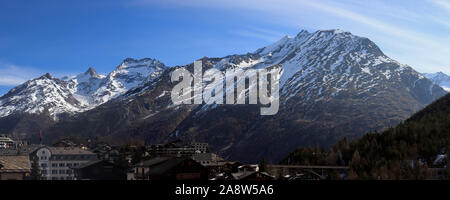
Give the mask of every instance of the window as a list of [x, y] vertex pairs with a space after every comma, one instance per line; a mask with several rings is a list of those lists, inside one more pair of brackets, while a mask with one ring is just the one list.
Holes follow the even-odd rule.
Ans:
[[52, 174], [58, 174], [58, 170], [52, 170]]
[[59, 170], [60, 175], [61, 174], [65, 174], [66, 171], [64, 170]]
[[46, 154], [46, 151], [41, 151], [42, 154]]
[[68, 167], [72, 167], [72, 163], [67, 163], [66, 166]]
[[41, 174], [47, 174], [47, 170], [41, 170]]
[[64, 167], [66, 165], [63, 163], [59, 163], [59, 167]]
[[57, 167], [59, 165], [56, 163], [52, 163], [52, 167]]
[[46, 168], [47, 166], [47, 164], [45, 163], [41, 163], [41, 165], [39, 165], [43, 168]]
[[72, 170], [67, 170], [66, 173], [68, 174], [72, 174]]

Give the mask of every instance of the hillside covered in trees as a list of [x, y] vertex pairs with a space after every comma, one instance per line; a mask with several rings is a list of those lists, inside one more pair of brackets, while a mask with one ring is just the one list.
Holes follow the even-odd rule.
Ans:
[[415, 114], [396, 127], [388, 129], [382, 133], [373, 132], [367, 134], [359, 139], [353, 141], [349, 141], [345, 138], [329, 149], [314, 147], [299, 148], [280, 162], [283, 164], [322, 165], [346, 165], [350, 166], [350, 170], [348, 174], [348, 179], [433, 179], [437, 178], [444, 179], [450, 179], [450, 170], [448, 167], [448, 152], [450, 149], [450, 93]]

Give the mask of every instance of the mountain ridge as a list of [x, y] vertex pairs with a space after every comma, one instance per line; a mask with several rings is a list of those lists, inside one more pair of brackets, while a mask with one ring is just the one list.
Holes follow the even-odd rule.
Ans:
[[[137, 60], [130, 58], [126, 59], [110, 73], [106, 76], [100, 75], [91, 67], [85, 72], [72, 77], [54, 78], [49, 72], [38, 78], [26, 82], [14, 88], [9, 92], [0, 98], [0, 116], [5, 117], [11, 114], [24, 112], [31, 114], [40, 114], [51, 107], [59, 106], [59, 110], [49, 110], [50, 115], [56, 119], [59, 114], [73, 114], [89, 110], [123, 94], [130, 89], [137, 87], [145, 82], [151, 76], [156, 77], [166, 66], [162, 63], [154, 59], [148, 58]], [[34, 108], [22, 108], [16, 109], [11, 106], [13, 104], [19, 105], [21, 101], [25, 102], [21, 104]], [[40, 103], [33, 105], [33, 101], [40, 101], [38, 100], [46, 101], [48, 105], [41, 105]], [[44, 93], [49, 94], [54, 93], [52, 96], [46, 99]], [[28, 90], [21, 96], [19, 90]], [[56, 88], [46, 88], [51, 84]], [[29, 88], [32, 86], [36, 88]]]

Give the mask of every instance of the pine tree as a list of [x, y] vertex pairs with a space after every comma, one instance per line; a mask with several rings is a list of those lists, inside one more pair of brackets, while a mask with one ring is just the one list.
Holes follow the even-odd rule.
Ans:
[[352, 165], [359, 165], [361, 160], [361, 158], [358, 150], [356, 150], [353, 155], [351, 162]]
[[30, 175], [32, 180], [40, 180], [41, 175], [40, 173], [40, 169], [37, 157], [34, 157], [33, 160], [31, 168], [31, 173]]
[[259, 171], [262, 172], [267, 172], [267, 164], [265, 158], [263, 157], [259, 165]]
[[141, 162], [142, 158], [143, 151], [141, 150], [143, 149], [138, 148], [136, 149], [135, 149], [132, 155], [132, 164], [136, 164], [140, 162]]

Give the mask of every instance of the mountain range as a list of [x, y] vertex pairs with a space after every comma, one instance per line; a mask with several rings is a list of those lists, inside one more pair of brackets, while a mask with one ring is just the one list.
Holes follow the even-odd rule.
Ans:
[[450, 92], [450, 76], [442, 72], [437, 72], [435, 73], [424, 73], [423, 75], [432, 81], [436, 84], [440, 86], [445, 90], [448, 92]]
[[[271, 116], [260, 116], [259, 105], [174, 105], [170, 97], [170, 92], [176, 83], [172, 83], [170, 76], [174, 70], [183, 67], [193, 72], [193, 63], [182, 66], [168, 67], [154, 59], [126, 59], [112, 72], [106, 76], [98, 75], [92, 67], [84, 73], [73, 77], [55, 78], [48, 74], [18, 86], [0, 98], [0, 132], [36, 139], [32, 135], [42, 129], [46, 132], [45, 142], [50, 143], [57, 138], [71, 136], [97, 138], [109, 141], [124, 141], [128, 139], [138, 138], [151, 143], [159, 143], [176, 139], [190, 141], [209, 142], [211, 150], [226, 158], [248, 162], [258, 162], [262, 157], [275, 161], [282, 158], [298, 146], [329, 146], [344, 137], [356, 138], [371, 130], [382, 130], [395, 125], [440, 97], [446, 94], [445, 90], [409, 66], [401, 64], [385, 55], [378, 46], [367, 38], [357, 36], [341, 30], [325, 30], [313, 32], [302, 31], [294, 37], [286, 36], [274, 43], [250, 53], [216, 58], [202, 58], [204, 71], [215, 68], [225, 75], [225, 69], [241, 69], [280, 68], [280, 108], [278, 114]], [[223, 88], [227, 91], [231, 88]]]

